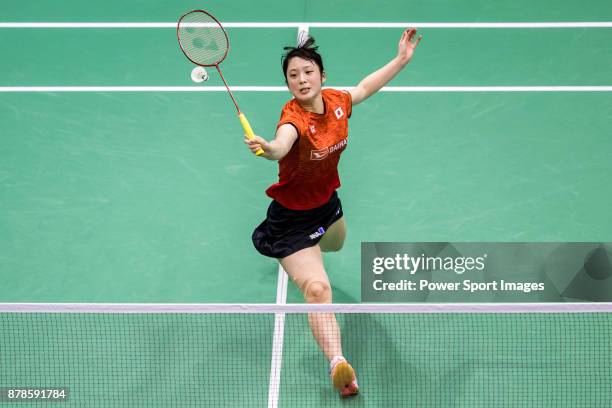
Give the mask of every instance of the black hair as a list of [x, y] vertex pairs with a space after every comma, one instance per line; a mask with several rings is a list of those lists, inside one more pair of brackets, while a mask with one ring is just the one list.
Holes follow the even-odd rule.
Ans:
[[287, 81], [287, 72], [288, 64], [291, 58], [298, 57], [314, 62], [319, 68], [322, 75], [324, 71], [323, 63], [321, 55], [317, 51], [319, 46], [315, 46], [315, 40], [313, 37], [309, 37], [303, 44], [300, 44], [296, 47], [284, 47], [285, 53], [282, 58], [281, 62], [284, 76]]

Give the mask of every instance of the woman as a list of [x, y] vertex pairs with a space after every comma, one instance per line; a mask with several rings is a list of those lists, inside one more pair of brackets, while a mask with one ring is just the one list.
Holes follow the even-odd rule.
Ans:
[[[326, 77], [322, 60], [312, 37], [296, 48], [287, 47], [282, 63], [287, 85], [293, 97], [283, 108], [274, 140], [268, 141], [261, 137], [245, 138], [245, 142], [253, 153], [262, 148], [266, 159], [279, 161], [279, 182], [269, 187], [266, 192], [273, 200], [268, 209], [267, 217], [253, 232], [253, 241], [256, 249], [264, 255], [277, 258], [286, 272], [302, 293], [307, 303], [332, 303], [331, 287], [323, 263], [322, 252], [337, 251], [342, 248], [347, 233], [341, 203], [336, 192], [340, 185], [337, 168], [340, 156], [347, 146], [348, 122], [353, 106], [360, 103], [379, 90], [406, 66], [422, 37], [415, 38], [417, 30], [412, 28], [404, 31], [399, 42], [397, 56], [384, 66], [365, 78], [353, 89], [347, 92], [330, 89], [321, 90]], [[308, 319], [314, 338], [330, 363], [330, 376], [335, 387], [343, 397], [357, 394], [359, 390], [354, 370], [343, 356], [339, 328], [333, 313], [310, 313]]]

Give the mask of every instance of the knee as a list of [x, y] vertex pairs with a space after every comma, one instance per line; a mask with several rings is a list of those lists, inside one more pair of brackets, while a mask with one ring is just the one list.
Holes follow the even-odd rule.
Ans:
[[304, 296], [307, 303], [331, 303], [332, 297], [331, 288], [328, 282], [320, 281], [313, 281], [308, 283], [304, 291]]

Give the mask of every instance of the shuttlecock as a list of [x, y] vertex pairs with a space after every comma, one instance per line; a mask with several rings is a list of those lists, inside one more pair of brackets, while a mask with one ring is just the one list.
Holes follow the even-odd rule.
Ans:
[[200, 83], [208, 80], [209, 78], [208, 72], [206, 71], [204, 67], [198, 66], [193, 69], [191, 73], [191, 80], [197, 83]]
[[307, 26], [300, 25], [298, 32], [297, 39], [296, 41], [297, 47], [302, 47], [306, 42], [309, 38], [309, 34]]

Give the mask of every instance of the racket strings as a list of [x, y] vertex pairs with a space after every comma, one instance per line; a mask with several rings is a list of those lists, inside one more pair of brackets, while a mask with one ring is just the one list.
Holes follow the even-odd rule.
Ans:
[[182, 48], [186, 55], [195, 63], [201, 65], [215, 65], [221, 62], [225, 57], [229, 48], [229, 42], [226, 34], [223, 28], [217, 21], [207, 14], [203, 12], [195, 11], [184, 16], [179, 23], [178, 32], [179, 40]]

